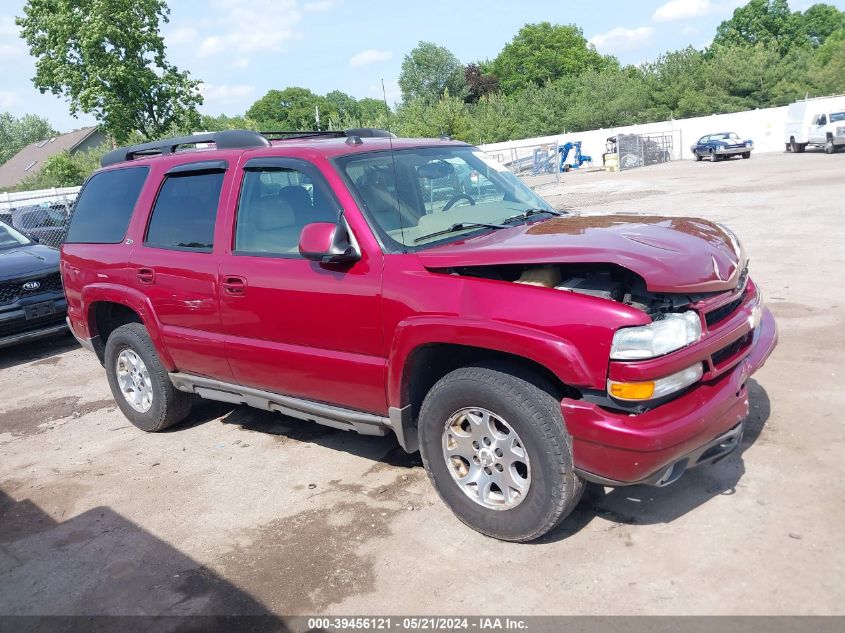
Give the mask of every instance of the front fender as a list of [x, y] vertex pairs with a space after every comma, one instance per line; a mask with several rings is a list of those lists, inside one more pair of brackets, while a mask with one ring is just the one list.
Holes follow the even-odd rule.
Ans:
[[588, 365], [578, 350], [568, 341], [550, 336], [549, 333], [509, 323], [471, 320], [449, 316], [434, 316], [429, 315], [408, 319], [398, 324], [389, 352], [387, 396], [390, 406], [400, 408], [406, 404], [403, 400], [409, 378], [407, 364], [415, 349], [434, 344], [449, 344], [475, 347], [503, 352], [531, 360], [547, 368], [567, 384], [573, 386], [589, 385], [590, 381]]

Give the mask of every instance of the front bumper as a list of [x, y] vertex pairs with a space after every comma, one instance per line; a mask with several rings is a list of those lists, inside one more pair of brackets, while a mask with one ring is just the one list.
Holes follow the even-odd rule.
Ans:
[[[2, 348], [58, 334], [68, 330], [65, 321], [67, 305], [63, 295], [52, 295], [47, 295], [32, 297], [26, 300], [22, 300], [10, 306], [5, 306], [0, 312], [0, 348]], [[45, 303], [52, 303], [52, 313], [46, 315], [27, 318], [27, 308], [31, 306]]]
[[742, 146], [740, 147], [729, 147], [718, 148], [714, 150], [714, 154], [721, 156], [742, 154], [753, 150], [753, 146]]
[[742, 423], [749, 411], [747, 380], [768, 358], [777, 343], [777, 327], [770, 309], [761, 306], [762, 316], [746, 356], [728, 371], [713, 379], [700, 383], [678, 398], [643, 413], [634, 415], [609, 410], [585, 400], [564, 399], [560, 405], [567, 428], [573, 439], [573, 454], [576, 471], [587, 480], [609, 485], [628, 485], [642, 483], [661, 485], [674, 481], [689, 467], [721, 459], [737, 446]]

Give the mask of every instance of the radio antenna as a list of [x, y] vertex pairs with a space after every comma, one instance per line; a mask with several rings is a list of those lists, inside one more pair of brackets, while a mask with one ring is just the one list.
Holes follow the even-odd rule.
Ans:
[[399, 220], [400, 231], [402, 238], [403, 249], [407, 252], [404, 231], [404, 224], [400, 206], [399, 187], [397, 176], [397, 170], [396, 165], [395, 152], [392, 141], [393, 135], [391, 127], [392, 111], [387, 101], [385, 83], [383, 77], [381, 81], [383, 93], [383, 100], [387, 110], [387, 128], [394, 183], [396, 206], [396, 210]]

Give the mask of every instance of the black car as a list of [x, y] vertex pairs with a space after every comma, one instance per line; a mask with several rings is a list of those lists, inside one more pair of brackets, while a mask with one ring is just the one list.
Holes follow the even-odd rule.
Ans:
[[59, 251], [41, 244], [0, 220], [0, 348], [15, 344], [63, 332], [68, 328], [65, 322], [67, 307], [59, 269]]

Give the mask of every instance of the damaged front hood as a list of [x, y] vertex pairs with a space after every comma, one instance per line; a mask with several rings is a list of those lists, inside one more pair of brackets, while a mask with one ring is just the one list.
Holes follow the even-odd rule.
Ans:
[[747, 259], [736, 239], [714, 223], [703, 219], [619, 214], [615, 215], [571, 215], [497, 231], [419, 252], [420, 261], [426, 268], [437, 269], [457, 267], [514, 264], [584, 264], [608, 263], [623, 267], [642, 277], [649, 291], [661, 293], [698, 293], [723, 291], [735, 288]]

